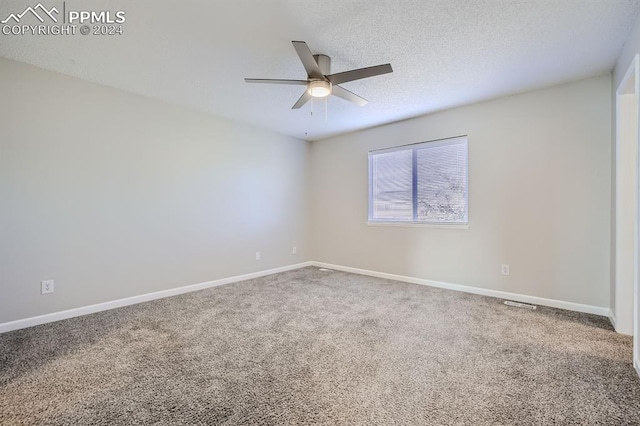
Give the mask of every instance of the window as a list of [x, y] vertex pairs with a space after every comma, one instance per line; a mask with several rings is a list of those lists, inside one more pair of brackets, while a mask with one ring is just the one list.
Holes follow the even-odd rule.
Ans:
[[441, 224], [468, 224], [468, 147], [467, 136], [434, 141], [369, 152], [369, 222], [376, 223], [390, 222], [398, 223]]

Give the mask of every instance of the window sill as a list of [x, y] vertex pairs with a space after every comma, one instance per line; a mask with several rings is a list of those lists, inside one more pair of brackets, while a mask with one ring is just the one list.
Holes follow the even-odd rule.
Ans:
[[454, 229], [469, 229], [469, 224], [443, 224], [427, 223], [405, 222], [407, 223], [399, 222], [388, 222], [368, 221], [367, 224], [369, 226], [378, 226], [401, 227], [406, 227], [429, 228]]

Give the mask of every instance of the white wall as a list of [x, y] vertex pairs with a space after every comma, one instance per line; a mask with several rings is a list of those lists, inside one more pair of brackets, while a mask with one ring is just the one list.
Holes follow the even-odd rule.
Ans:
[[[312, 258], [317, 261], [433, 280], [542, 297], [608, 308], [610, 295], [611, 75], [606, 75], [573, 83], [468, 106], [312, 143], [311, 154], [311, 214]], [[469, 230], [367, 226], [367, 154], [369, 150], [460, 135], [469, 134]], [[505, 278], [500, 272], [501, 263], [510, 264], [511, 275]]]
[[[0, 58], [0, 233], [0, 323], [52, 312], [295, 263], [307, 260], [306, 196], [309, 143], [298, 140], [57, 74]], [[55, 279], [57, 289], [53, 295], [40, 296], [40, 280]], [[255, 261], [256, 250], [262, 251], [262, 261]], [[298, 256], [290, 254], [293, 245], [298, 246]]]
[[640, 17], [636, 22], [634, 27], [628, 37], [617, 59], [613, 72], [613, 84], [614, 92], [619, 85], [632, 62], [636, 53], [640, 53]]
[[[640, 19], [638, 19], [635, 24], [618, 57], [613, 71], [612, 94], [612, 155], [611, 159], [612, 179], [612, 186], [611, 191], [612, 201], [611, 205], [612, 209], [611, 215], [612, 219], [611, 224], [611, 265], [615, 265], [616, 261], [616, 243], [615, 239], [616, 231], [615, 190], [616, 186], [615, 177], [615, 149], [616, 133], [615, 122], [617, 113], [616, 108], [616, 91], [630, 66], [636, 54], [640, 52]], [[616, 279], [615, 268], [611, 268], [610, 286], [612, 312], [615, 314], [616, 310], [615, 299], [615, 285]]]
[[[613, 314], [617, 319], [616, 330], [632, 334], [633, 328], [640, 329], [640, 294], [634, 292], [631, 286], [636, 286], [634, 274], [630, 267], [629, 262], [633, 262], [637, 255], [633, 247], [625, 246], [625, 241], [621, 237], [622, 231], [634, 228], [633, 224], [636, 218], [631, 217], [637, 212], [621, 211], [616, 211], [615, 190], [617, 186], [621, 188], [626, 187], [624, 179], [625, 165], [634, 169], [629, 178], [637, 184], [636, 170], [632, 163], [626, 162], [621, 158], [620, 164], [616, 164], [616, 142], [618, 138], [622, 148], [618, 157], [624, 156], [625, 141], [637, 141], [637, 133], [635, 128], [637, 124], [636, 103], [638, 94], [623, 96], [631, 99], [633, 105], [628, 105], [628, 99], [620, 99], [620, 105], [624, 107], [626, 111], [617, 111], [616, 93], [632, 63], [636, 54], [640, 53], [640, 18], [638, 18], [618, 57], [613, 72], [612, 96], [613, 102], [612, 112], [614, 123], [612, 131], [612, 192], [613, 198], [612, 209], [612, 242], [611, 263], [619, 267], [612, 268], [611, 281], [611, 309]], [[640, 350], [637, 334], [634, 338], [634, 363], [640, 374]], [[616, 121], [620, 123], [621, 128], [627, 127], [628, 134], [617, 136]], [[625, 194], [621, 194], [618, 206], [625, 202]], [[618, 177], [621, 181], [616, 183], [616, 167]], [[625, 216], [629, 220], [625, 223], [621, 221]], [[629, 295], [633, 295], [634, 300], [629, 301]], [[637, 144], [630, 151], [637, 151]], [[616, 225], [616, 220], [621, 220], [620, 224]], [[629, 118], [629, 113], [636, 115]], [[616, 236], [616, 226], [619, 228]], [[637, 186], [632, 184], [633, 190]], [[626, 270], [626, 274], [621, 273]]]
[[[605, 307], [609, 307], [611, 75], [460, 108], [313, 143], [309, 143], [0, 58], [0, 130], [0, 323], [52, 312], [305, 261], [311, 260]], [[470, 230], [367, 227], [367, 151], [373, 149], [452, 136], [469, 134]], [[56, 279], [56, 293], [40, 296], [39, 281]], [[500, 276], [500, 263], [510, 263], [511, 276]], [[262, 261], [253, 259], [256, 250], [262, 251]], [[298, 256], [291, 256], [291, 246], [298, 246]]]

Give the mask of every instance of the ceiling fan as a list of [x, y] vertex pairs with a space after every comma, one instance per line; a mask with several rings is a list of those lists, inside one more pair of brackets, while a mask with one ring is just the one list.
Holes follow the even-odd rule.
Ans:
[[313, 55], [304, 41], [291, 41], [307, 73], [307, 80], [277, 79], [267, 79], [245, 78], [245, 82], [250, 83], [284, 84], [291, 85], [304, 85], [308, 87], [291, 109], [299, 109], [313, 97], [325, 97], [333, 95], [362, 106], [368, 103], [367, 100], [343, 88], [339, 84], [393, 72], [391, 64], [386, 64], [331, 74], [330, 69], [331, 60], [329, 56], [321, 54]]

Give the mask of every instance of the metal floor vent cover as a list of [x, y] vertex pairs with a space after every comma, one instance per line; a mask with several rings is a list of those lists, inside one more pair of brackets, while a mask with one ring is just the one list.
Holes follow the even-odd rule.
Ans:
[[508, 300], [504, 302], [504, 304], [510, 306], [515, 307], [528, 309], [535, 310], [537, 307], [534, 305], [523, 303], [512, 301], [508, 301]]

